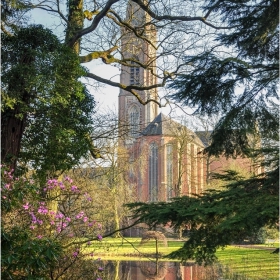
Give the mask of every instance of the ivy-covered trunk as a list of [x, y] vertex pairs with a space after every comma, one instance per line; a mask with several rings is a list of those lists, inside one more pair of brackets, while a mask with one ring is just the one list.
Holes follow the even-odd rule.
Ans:
[[31, 55], [27, 55], [23, 54], [21, 60], [22, 70], [18, 75], [16, 74], [15, 78], [10, 81], [8, 85], [8, 91], [14, 87], [14, 82], [17, 81], [17, 93], [18, 99], [15, 105], [5, 106], [3, 111], [1, 114], [1, 152], [2, 162], [9, 166], [12, 169], [16, 170], [17, 161], [21, 148], [21, 143], [25, 129], [27, 125], [27, 110], [31, 98], [31, 94], [26, 90], [27, 86], [24, 73], [24, 69], [27, 69], [33, 62], [35, 58]]
[[[8, 109], [4, 111], [1, 115], [1, 152], [2, 162], [9, 166], [12, 169], [16, 169], [17, 160], [20, 152], [21, 142], [26, 125], [26, 114], [21, 114], [21, 109], [19, 104], [13, 109]], [[26, 94], [23, 99], [28, 99]]]
[[68, 24], [66, 32], [66, 44], [68, 44], [78, 55], [80, 52], [80, 45], [81, 39], [79, 39], [73, 43], [69, 43], [75, 34], [83, 28], [84, 15], [83, 10], [83, 0], [69, 0], [68, 13]]

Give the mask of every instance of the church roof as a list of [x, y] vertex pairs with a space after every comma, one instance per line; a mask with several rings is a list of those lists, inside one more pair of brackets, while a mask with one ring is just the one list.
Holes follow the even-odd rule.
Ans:
[[144, 136], [160, 135], [167, 136], [174, 136], [179, 135], [180, 131], [182, 131], [183, 128], [193, 140], [192, 141], [201, 146], [204, 146], [203, 142], [200, 139], [195, 133], [190, 130], [185, 126], [173, 120], [169, 117], [161, 113], [142, 131], [141, 135]]
[[210, 139], [212, 131], [197, 131], [195, 132], [196, 134], [200, 139], [206, 147], [209, 146], [210, 143]]

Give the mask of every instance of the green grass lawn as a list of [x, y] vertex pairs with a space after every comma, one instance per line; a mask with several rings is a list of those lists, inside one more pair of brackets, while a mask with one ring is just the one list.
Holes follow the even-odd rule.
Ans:
[[240, 274], [246, 275], [250, 279], [258, 279], [273, 280], [279, 279], [279, 254], [273, 254], [271, 250], [267, 250], [250, 248], [241, 248], [233, 246], [229, 246], [224, 249], [217, 252], [217, 256], [220, 263], [229, 267], [233, 271]]
[[[234, 246], [229, 246], [222, 250], [218, 250], [217, 255], [219, 263], [226, 267], [233, 273], [236, 273], [244, 275], [250, 279], [274, 280], [279, 279], [279, 254], [272, 254], [272, 250], [265, 250], [261, 248], [270, 248], [264, 245], [259, 245], [259, 249], [251, 248], [245, 248]], [[155, 241], [151, 241], [142, 245], [140, 243], [142, 238], [104, 238], [102, 242], [96, 242], [84, 249], [87, 251], [94, 251], [94, 255], [108, 260], [147, 260], [147, 258], [152, 258], [156, 251], [155, 246]], [[168, 247], [163, 246], [161, 243], [159, 247], [159, 252], [161, 255], [165, 255], [180, 248], [183, 244], [183, 241], [168, 241]]]

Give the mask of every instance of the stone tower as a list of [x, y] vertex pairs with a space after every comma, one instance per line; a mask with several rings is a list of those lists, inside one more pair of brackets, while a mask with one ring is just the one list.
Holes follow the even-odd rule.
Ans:
[[[133, 31], [128, 28], [122, 28], [122, 44], [121, 48], [122, 52], [122, 58], [126, 60], [126, 65], [122, 65], [120, 79], [120, 83], [126, 85], [132, 85], [142, 87], [148, 87], [157, 83], [156, 70], [156, 39], [157, 33], [154, 25], [150, 24], [150, 18], [136, 3], [129, 1], [128, 2], [126, 21], [135, 29]], [[139, 133], [150, 123], [151, 123], [158, 114], [158, 106], [155, 102], [150, 102], [145, 106], [140, 103], [134, 95], [121, 88], [119, 95], [119, 119], [121, 126], [123, 125], [128, 130], [129, 142], [138, 137]], [[150, 99], [158, 100], [157, 89], [147, 89], [145, 90], [136, 90], [137, 93], [143, 101]], [[138, 33], [139, 37], [136, 36], [134, 32]]]

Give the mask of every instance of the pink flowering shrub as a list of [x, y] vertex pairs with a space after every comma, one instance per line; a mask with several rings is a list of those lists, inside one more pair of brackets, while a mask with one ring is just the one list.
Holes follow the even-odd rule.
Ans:
[[[53, 179], [48, 180], [42, 191], [33, 181], [22, 178], [15, 178], [12, 171], [8, 171], [2, 167], [1, 193], [2, 223], [2, 272], [7, 277], [14, 279], [36, 275], [40, 278], [50, 274], [59, 278], [60, 276], [74, 271], [78, 271], [79, 266], [83, 260], [94, 256], [94, 252], [88, 249], [93, 241], [100, 242], [102, 239], [101, 225], [95, 221], [91, 212], [94, 207], [92, 200], [88, 193], [82, 191], [79, 187], [74, 184], [71, 178], [66, 177], [61, 180]], [[96, 278], [101, 277], [101, 270], [97, 267], [91, 266], [95, 271]], [[11, 252], [14, 252], [15, 257], [11, 258]]]

